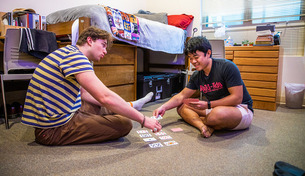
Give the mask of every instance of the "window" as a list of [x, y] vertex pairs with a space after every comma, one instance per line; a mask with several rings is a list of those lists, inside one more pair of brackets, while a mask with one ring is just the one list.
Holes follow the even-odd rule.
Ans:
[[301, 20], [301, 17], [304, 16], [304, 0], [202, 0], [202, 10], [203, 28], [210, 27], [218, 27], [224, 24], [225, 26], [244, 25], [254, 25], [261, 23], [282, 22]]
[[214, 33], [216, 28], [225, 26], [225, 35], [223, 38], [231, 37], [235, 43], [240, 43], [244, 40], [248, 40], [255, 43], [257, 37], [255, 27], [259, 25], [274, 24], [275, 26], [275, 33], [280, 32], [281, 34], [281, 44], [285, 56], [304, 56], [305, 46], [304, 40], [305, 32], [305, 0], [202, 0], [202, 35], [206, 36], [210, 39], [217, 38]]

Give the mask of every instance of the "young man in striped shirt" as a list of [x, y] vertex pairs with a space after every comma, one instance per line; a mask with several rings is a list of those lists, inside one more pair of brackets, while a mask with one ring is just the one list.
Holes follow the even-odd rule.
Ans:
[[22, 119], [22, 123], [28, 125], [35, 127], [35, 132], [36, 142], [45, 145], [60, 145], [79, 144], [96, 143], [119, 138], [128, 134], [132, 128], [131, 120], [137, 121], [144, 127], [151, 129], [155, 132], [160, 131], [162, 127], [157, 120], [145, 116], [133, 108], [118, 95], [109, 89], [98, 79], [93, 70], [91, 62], [100, 61], [107, 53], [107, 48], [110, 44], [112, 40], [111, 34], [95, 27], [89, 27], [82, 32], [77, 42], [76, 46], [70, 45], [59, 49], [51, 53], [40, 62], [34, 73], [29, 85], [26, 97]]

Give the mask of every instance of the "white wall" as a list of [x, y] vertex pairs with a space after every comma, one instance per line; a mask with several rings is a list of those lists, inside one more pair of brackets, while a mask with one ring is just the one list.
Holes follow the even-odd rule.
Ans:
[[201, 28], [201, 0], [155, 0], [151, 1], [147, 0], [147, 9], [151, 11], [152, 12], [165, 12], [169, 14], [167, 15], [185, 14], [194, 16], [193, 23], [189, 26], [188, 30], [188, 34], [192, 34], [192, 28], [193, 28], [197, 27], [198, 31], [195, 35], [202, 35], [200, 34]]
[[[140, 0], [142, 1], [134, 0], [127, 0], [129, 1], [121, 0], [110, 0], [106, 1], [96, 0], [53, 0], [49, 1], [43, 0], [2, 0], [1, 2], [0, 11], [3, 12], [11, 11], [16, 8], [31, 8], [35, 10], [39, 14], [43, 15], [47, 15], [55, 11], [77, 6], [82, 5], [95, 4], [99, 4], [116, 8], [127, 13], [137, 13], [140, 9], [149, 11], [157, 13], [162, 12], [167, 12], [169, 15], [180, 14], [194, 15], [193, 26], [199, 29], [196, 35], [200, 35], [201, 27], [200, 23], [201, 9], [201, 0], [166, 0], [168, 1], [160, 0]], [[192, 26], [188, 29], [192, 32]], [[191, 32], [188, 34], [192, 34]]]
[[139, 9], [144, 8], [145, 8], [147, 3], [146, 1], [130, 0], [126, 1], [122, 0], [110, 0], [106, 1], [100, 0], [1, 0], [1, 2], [0, 11], [4, 12], [11, 11], [16, 8], [31, 8], [35, 10], [37, 14], [43, 15], [47, 15], [55, 11], [64, 9], [81, 5], [99, 4], [119, 9], [122, 11], [129, 13], [136, 13]]
[[[81, 5], [90, 4], [99, 4], [112, 7], [128, 13], [137, 13], [140, 9], [149, 11], [155, 13], [165, 12], [170, 15], [183, 14], [194, 15], [194, 20], [188, 28], [188, 36], [191, 36], [193, 27], [197, 27], [198, 31], [195, 35], [200, 35], [201, 26], [200, 23], [201, 10], [200, 9], [201, 5], [201, 0], [170, 0], [166, 1], [162, 0], [157, 0], [153, 1], [145, 0], [140, 1], [136, 0], [127, 0], [129, 1], [119, 0], [104, 1], [98, 0], [58, 0], [48, 1], [28, 0], [24, 1], [16, 0], [3, 0], [5, 5], [0, 7], [0, 11], [6, 12], [11, 11], [16, 8], [32, 8], [38, 13], [42, 15], [47, 15], [58, 10], [64, 9]], [[165, 59], [162, 53], [163, 58], [159, 60], [160, 56], [154, 55], [151, 59], [151, 63], [161, 63], [167, 61], [168, 64], [179, 64], [184, 63], [184, 57], [180, 56], [178, 62], [175, 55], [169, 55]], [[142, 63], [143, 55], [141, 55], [141, 51], [139, 50], [138, 70], [143, 72], [143, 61]]]

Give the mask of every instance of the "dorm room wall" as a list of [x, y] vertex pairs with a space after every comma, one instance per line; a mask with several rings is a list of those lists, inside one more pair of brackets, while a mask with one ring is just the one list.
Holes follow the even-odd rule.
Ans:
[[[127, 1], [121, 0], [104, 1], [96, 0], [89, 0], [85, 1], [81, 0], [71, 0], [59, 1], [61, 0], [48, 1], [41, 3], [37, 0], [17, 1], [19, 0], [5, 0], [4, 2], [5, 6], [0, 6], [0, 11], [7, 12], [5, 11], [10, 11], [16, 8], [32, 8], [38, 13], [42, 15], [47, 15], [55, 11], [86, 4], [99, 4], [116, 8], [122, 11], [129, 13], [137, 13], [139, 9], [150, 11], [156, 13], [165, 12], [171, 15], [180, 14], [184, 14], [193, 15], [194, 17], [193, 23], [187, 28], [188, 36], [192, 36], [192, 28], [195, 27], [200, 31], [201, 29], [200, 20], [200, 13], [201, 1], [195, 0], [185, 1], [187, 0], [178, 0], [160, 1], [162, 0], [151, 1], [145, 0], [141, 1], [131, 0]], [[179, 65], [184, 64], [184, 55], [173, 55], [162, 53], [151, 53], [150, 62], [158, 64], [174, 64]], [[138, 49], [138, 71], [141, 72], [143, 71], [143, 59], [144, 57], [142, 49]], [[197, 32], [196, 35], [200, 35], [200, 32]], [[156, 69], [152, 71], [156, 71]]]
[[[64, 1], [60, 0], [46, 1], [42, 2], [37, 0], [28, 0], [24, 1], [16, 0], [4, 0], [0, 7], [0, 11], [4, 12], [11, 11], [16, 8], [31, 8], [35, 10], [37, 14], [43, 15], [47, 15], [55, 11], [77, 6], [82, 5], [95, 4], [99, 4], [112, 7], [128, 13], [137, 13], [141, 9], [146, 10], [157, 13], [160, 12], [165, 12], [171, 15], [176, 14], [189, 14], [194, 16], [193, 27], [197, 27], [200, 32], [201, 28], [200, 22], [201, 10], [201, 1], [197, 0], [170, 0], [166, 1], [162, 0], [153, 0], [155, 1], [144, 0], [140, 1], [136, 0], [127, 0], [129, 1], [121, 0], [102, 1], [100, 0], [85, 0], [87, 1], [79, 0], [66, 0]], [[197, 35], [201, 35], [198, 31]]]
[[128, 0], [129, 1], [119, 0], [104, 1], [100, 0], [63, 0], [65, 1], [59, 0], [48, 1], [30, 0], [23, 1], [17, 0], [2, 0], [0, 8], [0, 11], [4, 12], [11, 11], [16, 8], [30, 8], [34, 9], [37, 13], [41, 15], [45, 15], [45, 16], [51, 13], [56, 11], [73, 7], [82, 5], [99, 4], [113, 7], [129, 13], [136, 13], [139, 9], [147, 7], [146, 6], [146, 1]]

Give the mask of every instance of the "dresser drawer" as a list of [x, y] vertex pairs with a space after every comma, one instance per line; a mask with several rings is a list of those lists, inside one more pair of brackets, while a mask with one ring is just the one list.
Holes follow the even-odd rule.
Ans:
[[100, 62], [94, 62], [94, 65], [124, 65], [128, 64], [131, 65], [135, 64], [136, 52], [136, 47], [134, 46], [122, 45], [118, 44], [114, 44], [105, 56], [106, 57], [102, 58]]
[[234, 55], [234, 59], [233, 62], [237, 65], [249, 65], [256, 66], [254, 65], [259, 66], [277, 66], [278, 64], [278, 58], [236, 58]]
[[267, 81], [276, 82], [277, 80], [277, 74], [273, 74], [257, 73], [249, 73], [241, 72], [241, 76], [243, 80], [250, 80], [263, 81]]
[[229, 60], [233, 60], [233, 51], [225, 51], [225, 58]]
[[127, 84], [129, 85], [124, 85], [109, 87], [109, 89], [121, 96], [125, 101], [134, 101], [136, 96], [135, 91], [136, 93], [135, 86], [132, 84]]
[[276, 90], [268, 89], [257, 88], [247, 87], [247, 89], [250, 95], [257, 96], [273, 97], [275, 98], [276, 96]]
[[121, 85], [126, 84], [135, 83], [135, 73], [134, 66], [127, 66], [123, 65], [121, 66], [94, 66], [94, 69], [97, 76], [106, 86]]
[[277, 74], [278, 70], [278, 67], [274, 66], [255, 66], [241, 65], [237, 65], [240, 71], [241, 72], [245, 72], [260, 73], [272, 73]]
[[252, 100], [254, 101], [258, 101], [273, 102], [273, 104], [276, 100], [276, 97], [269, 97], [261, 96], [251, 95]]
[[275, 89], [277, 88], [277, 84], [276, 82], [262, 81], [257, 81], [247, 80], [243, 80], [245, 84], [246, 87], [253, 87], [262, 88], [271, 89]]
[[277, 51], [234, 51], [234, 57], [261, 57], [265, 58], [272, 57], [276, 58], [279, 57], [279, 52]]

